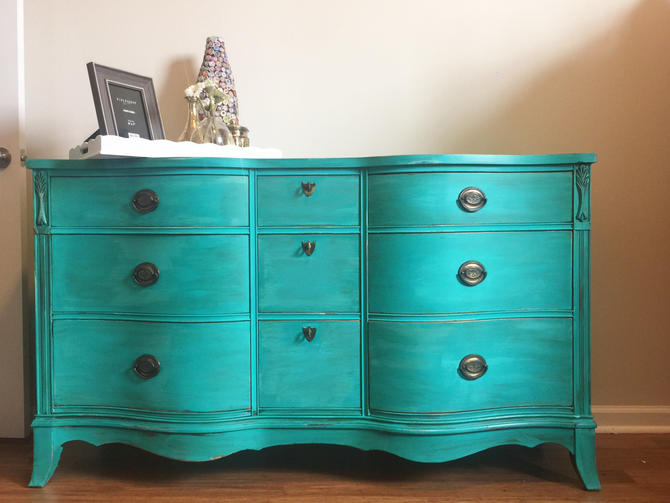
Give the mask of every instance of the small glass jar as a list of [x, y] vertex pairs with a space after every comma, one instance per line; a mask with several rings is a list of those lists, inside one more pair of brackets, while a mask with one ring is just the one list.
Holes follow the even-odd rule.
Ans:
[[229, 129], [234, 139], [235, 145], [242, 147], [249, 147], [250, 143], [248, 133], [249, 135], [249, 130], [245, 127], [238, 124], [230, 124]]
[[219, 145], [226, 145], [235, 144], [233, 136], [223, 120], [211, 113], [208, 113], [193, 132], [190, 140], [197, 143], [211, 143]]

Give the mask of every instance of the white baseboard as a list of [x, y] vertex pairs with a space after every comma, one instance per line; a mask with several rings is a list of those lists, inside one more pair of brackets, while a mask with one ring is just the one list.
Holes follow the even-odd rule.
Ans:
[[593, 405], [592, 410], [597, 426], [597, 433], [670, 433], [670, 406], [623, 406]]

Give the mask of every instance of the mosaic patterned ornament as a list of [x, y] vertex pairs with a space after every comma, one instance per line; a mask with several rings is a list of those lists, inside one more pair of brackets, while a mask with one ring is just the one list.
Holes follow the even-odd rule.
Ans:
[[211, 36], [207, 38], [205, 53], [198, 76], [197, 81], [200, 82], [210, 79], [217, 82], [219, 87], [228, 97], [228, 104], [221, 103], [217, 108], [216, 115], [223, 119], [226, 124], [239, 124], [238, 103], [234, 79], [232, 74], [228, 57], [226, 53], [223, 38], [215, 36]]

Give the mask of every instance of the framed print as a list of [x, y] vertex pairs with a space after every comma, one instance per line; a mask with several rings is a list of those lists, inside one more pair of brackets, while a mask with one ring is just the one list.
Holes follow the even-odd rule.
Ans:
[[165, 139], [164, 131], [158, 107], [156, 96], [151, 78], [138, 75], [90, 62], [87, 66], [99, 127], [98, 135], [113, 135], [131, 138], [143, 138], [152, 140]]

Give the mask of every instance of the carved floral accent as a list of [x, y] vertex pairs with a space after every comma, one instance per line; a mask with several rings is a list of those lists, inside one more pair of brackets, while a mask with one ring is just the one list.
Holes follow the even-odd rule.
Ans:
[[585, 221], [588, 217], [586, 213], [586, 200], [588, 192], [588, 188], [590, 181], [590, 171], [588, 165], [584, 164], [578, 164], [575, 175], [578, 194], [578, 206], [576, 219], [580, 221]]
[[37, 172], [34, 178], [35, 191], [37, 198], [37, 208], [36, 225], [47, 225], [47, 220], [46, 208], [47, 206], [47, 178], [45, 174], [41, 172]]

